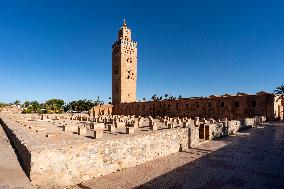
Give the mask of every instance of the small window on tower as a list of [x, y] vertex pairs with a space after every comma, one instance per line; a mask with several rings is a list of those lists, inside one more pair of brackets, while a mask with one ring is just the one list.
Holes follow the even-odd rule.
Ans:
[[252, 104], [253, 107], [256, 107], [256, 101], [253, 101]]
[[224, 102], [221, 102], [221, 107], [224, 107]]

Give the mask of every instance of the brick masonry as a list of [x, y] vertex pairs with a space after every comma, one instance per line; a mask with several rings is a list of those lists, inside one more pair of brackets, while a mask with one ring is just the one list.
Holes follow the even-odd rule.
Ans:
[[118, 39], [112, 46], [112, 100], [113, 104], [117, 104], [123, 102], [136, 102], [136, 92], [137, 70], [137, 42], [131, 41], [131, 31], [126, 25], [125, 19], [123, 24], [118, 33]]

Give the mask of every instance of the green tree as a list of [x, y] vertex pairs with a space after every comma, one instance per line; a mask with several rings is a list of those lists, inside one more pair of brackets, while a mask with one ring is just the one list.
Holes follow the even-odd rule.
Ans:
[[39, 102], [37, 101], [32, 101], [31, 104], [30, 110], [31, 109], [33, 113], [38, 113], [36, 112], [40, 111], [41, 107]]
[[5, 103], [0, 102], [0, 110], [4, 108], [6, 105]]
[[48, 112], [53, 113], [58, 113], [62, 112], [63, 107], [64, 103], [64, 101], [60, 99], [51, 99], [47, 101], [43, 104], [44, 109]]
[[19, 99], [18, 101], [17, 99], [16, 102], [15, 100], [13, 104], [15, 105], [19, 105], [20, 103]]
[[69, 110], [82, 112], [83, 111], [89, 111], [93, 106], [94, 108], [94, 106], [99, 104], [99, 98], [98, 100], [94, 102], [91, 100], [85, 100], [87, 99], [84, 100], [72, 101], [64, 106], [64, 111], [68, 111]]
[[157, 95], [155, 94], [150, 98], [154, 101], [157, 100]]
[[167, 99], [168, 95], [169, 94], [165, 94], [165, 99]]
[[277, 94], [278, 98], [277, 100], [283, 100], [284, 98], [284, 85], [282, 84], [281, 86], [277, 87], [275, 91], [274, 92], [276, 96]]
[[30, 106], [32, 104], [28, 101], [25, 101], [23, 105], [24, 108], [26, 108]]
[[37, 101], [33, 101], [31, 102], [30, 103], [30, 104], [27, 108], [22, 111], [22, 113], [40, 113], [41, 109], [42, 108], [40, 103]]

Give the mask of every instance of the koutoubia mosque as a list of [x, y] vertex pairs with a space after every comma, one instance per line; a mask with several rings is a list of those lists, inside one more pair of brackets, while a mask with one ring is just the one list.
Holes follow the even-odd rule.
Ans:
[[[112, 44], [112, 104], [98, 105], [92, 108], [89, 113], [39, 114], [23, 114], [9, 106], [0, 110], [0, 127], [2, 134], [0, 139], [2, 168], [0, 163], [0, 188], [8, 188], [22, 178], [26, 188], [30, 183], [32, 188], [182, 188], [206, 188], [224, 186], [228, 188], [252, 187], [256, 188], [283, 187], [283, 148], [284, 124], [280, 121], [276, 122], [268, 120], [283, 120], [283, 101], [273, 94], [264, 92], [252, 94], [239, 93], [235, 95], [228, 95], [171, 99], [144, 101], [137, 100], [137, 43], [132, 40], [131, 32], [124, 19], [123, 26], [119, 29], [116, 41]], [[220, 139], [233, 134], [233, 138]], [[6, 185], [1, 184], [1, 180], [8, 181]], [[239, 132], [250, 127], [251, 131]]]
[[232, 119], [239, 119], [247, 117], [260, 116], [264, 116], [268, 119], [283, 119], [283, 103], [278, 97], [273, 94], [264, 92], [262, 91], [255, 94], [251, 94], [239, 93], [235, 95], [226, 94], [219, 96], [212, 95], [208, 97], [197, 97], [176, 99], [174, 100], [170, 99], [149, 101], [137, 101], [136, 97], [137, 81], [137, 42], [132, 40], [131, 31], [124, 20], [122, 27], [118, 31], [117, 39], [112, 46], [112, 105], [100, 105], [96, 106], [90, 111], [92, 115], [104, 115], [108, 114], [123, 115], [150, 116], [157, 117], [155, 116], [190, 117], [199, 117], [219, 119], [225, 118]]

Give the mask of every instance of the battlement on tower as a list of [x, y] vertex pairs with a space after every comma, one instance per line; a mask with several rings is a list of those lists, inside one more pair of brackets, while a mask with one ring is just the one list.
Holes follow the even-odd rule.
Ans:
[[121, 45], [122, 44], [129, 47], [137, 48], [137, 42], [133, 41], [120, 40], [115, 42], [114, 42], [112, 46], [112, 49], [116, 48], [116, 47]]

